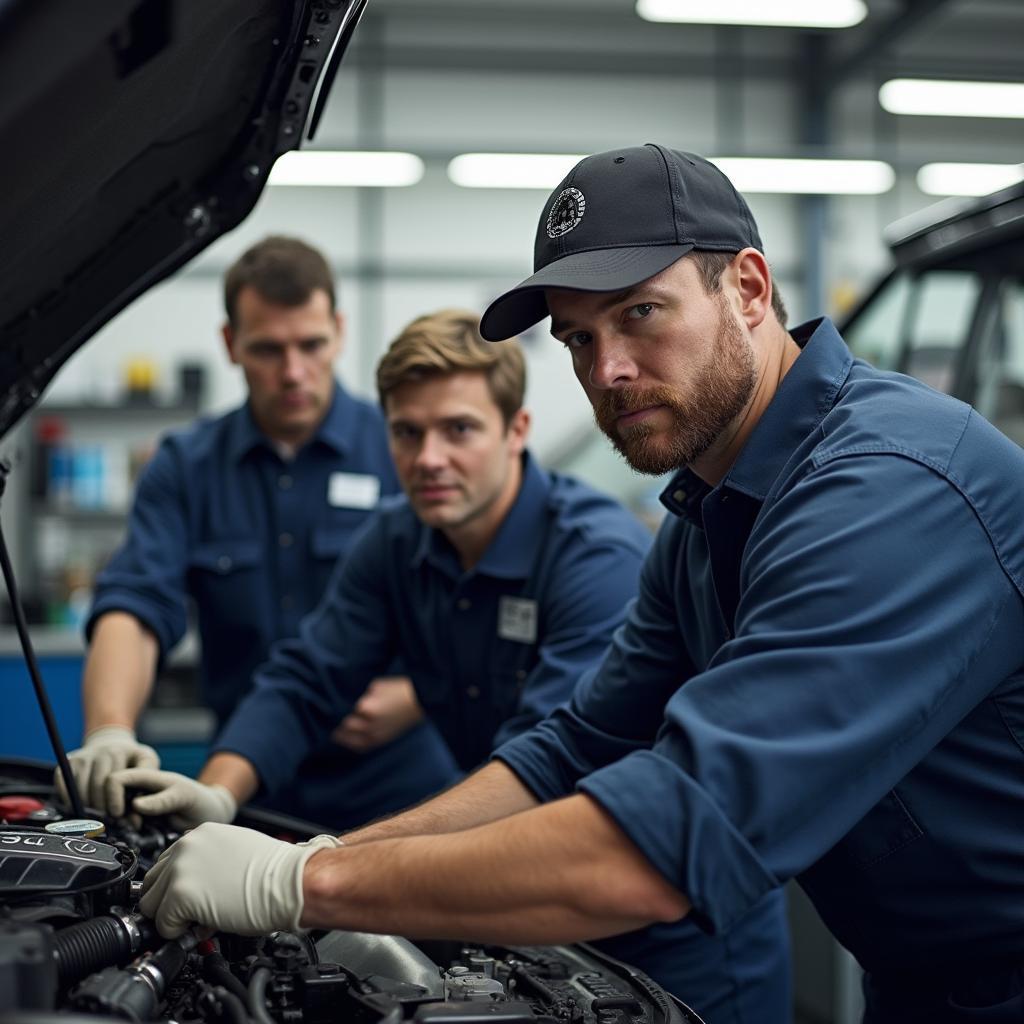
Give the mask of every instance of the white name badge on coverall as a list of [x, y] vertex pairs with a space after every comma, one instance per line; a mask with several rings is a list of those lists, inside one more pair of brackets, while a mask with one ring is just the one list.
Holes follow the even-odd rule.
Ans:
[[328, 483], [328, 501], [331, 506], [356, 509], [370, 509], [376, 506], [380, 495], [380, 479], [374, 475], [339, 472], [335, 472], [330, 475]]
[[504, 596], [499, 599], [498, 614], [498, 634], [499, 638], [525, 643], [535, 643], [537, 635], [537, 603], [533, 600]]

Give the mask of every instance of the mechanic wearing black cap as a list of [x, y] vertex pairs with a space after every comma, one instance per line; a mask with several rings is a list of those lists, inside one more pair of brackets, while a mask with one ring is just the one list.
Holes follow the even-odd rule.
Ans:
[[[440, 799], [348, 837], [343, 847], [291, 849], [261, 838], [202, 828], [173, 849], [148, 883], [143, 906], [161, 916], [228, 927], [292, 923], [526, 942], [583, 938], [686, 914], [712, 932], [726, 928], [767, 892], [796, 876], [833, 932], [863, 964], [869, 1022], [1019, 1021], [1024, 1011], [1024, 860], [1018, 822], [1024, 793], [1024, 453], [966, 405], [856, 360], [824, 317], [787, 333], [773, 305], [772, 279], [747, 205], [713, 165], [688, 154], [648, 145], [586, 158], [554, 192], [540, 220], [535, 275], [496, 301], [483, 321], [487, 337], [500, 338], [549, 314], [602, 427], [633, 465], [646, 472], [676, 471], [662, 498], [671, 513], [644, 568], [639, 598], [600, 668], [580, 683], [570, 704], [499, 750], [491, 764]], [[240, 886], [214, 893], [191, 879], [188, 864], [229, 843], [238, 861], [287, 880], [289, 896], [256, 906]]]

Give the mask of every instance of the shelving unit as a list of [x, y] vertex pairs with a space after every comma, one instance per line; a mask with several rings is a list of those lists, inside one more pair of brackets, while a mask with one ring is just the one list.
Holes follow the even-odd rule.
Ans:
[[167, 405], [137, 401], [110, 405], [88, 404], [45, 404], [34, 410], [27, 425], [27, 464], [21, 476], [31, 483], [21, 501], [25, 512], [20, 540], [26, 587], [35, 600], [37, 616], [49, 625], [78, 628], [91, 598], [93, 580], [120, 542], [137, 475], [164, 432], [188, 423], [200, 412], [198, 399]]

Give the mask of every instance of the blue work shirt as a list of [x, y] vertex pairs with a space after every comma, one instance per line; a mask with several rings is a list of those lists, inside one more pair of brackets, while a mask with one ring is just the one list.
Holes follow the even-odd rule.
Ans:
[[252, 693], [236, 711], [218, 740], [217, 749], [239, 752], [256, 766], [263, 788], [272, 793], [292, 776], [300, 759], [340, 717], [348, 713], [371, 679], [399, 657], [424, 709], [435, 724], [464, 772], [486, 760], [495, 744], [534, 725], [568, 696], [580, 674], [601, 656], [636, 590], [640, 566], [650, 545], [650, 534], [635, 517], [609, 498], [572, 479], [542, 471], [527, 454], [519, 493], [493, 541], [473, 569], [463, 570], [456, 551], [441, 531], [425, 526], [402, 496], [386, 502], [362, 531], [333, 578], [318, 609], [302, 623], [297, 640], [276, 645], [270, 661], [258, 671]]
[[[340, 556], [376, 505], [375, 489], [388, 496], [398, 490], [380, 409], [353, 397], [336, 384], [331, 406], [312, 439], [286, 462], [254, 422], [248, 404], [218, 418], [207, 418], [166, 436], [140, 476], [124, 542], [97, 580], [94, 602], [86, 626], [87, 636], [100, 616], [115, 609], [132, 614], [157, 637], [161, 660], [185, 634], [188, 598], [194, 605], [201, 645], [199, 674], [202, 697], [222, 724], [250, 687], [253, 674], [275, 641], [296, 635], [302, 617], [315, 607]], [[323, 744], [305, 768], [302, 786], [279, 807], [301, 817], [333, 824], [338, 805], [365, 807], [366, 816], [380, 811], [365, 801], [388, 799], [393, 809], [415, 801], [427, 792], [407, 770], [404, 784], [394, 770], [407, 759], [382, 747], [377, 758], [354, 755], [334, 744]], [[397, 743], [424, 757], [423, 773], [430, 776], [432, 761], [441, 760], [437, 780], [450, 778], [454, 768], [438, 739], [415, 732]], [[368, 776], [351, 792], [339, 788], [342, 768], [388, 778], [387, 787], [398, 790], [367, 795]]]
[[867, 969], [868, 1021], [958, 1021], [951, 1004], [991, 1007], [1024, 991], [1024, 843], [1021, 826], [1024, 792], [1024, 453], [969, 407], [905, 376], [882, 372], [853, 358], [830, 322], [821, 319], [793, 332], [802, 351], [726, 477], [712, 490], [687, 470], [675, 476], [662, 497], [670, 512], [643, 571], [639, 598], [603, 663], [565, 709], [497, 753], [537, 792], [553, 798], [578, 787], [603, 805], [654, 866], [694, 904], [692, 916], [711, 932], [727, 928], [776, 885], [798, 877], [830, 929]]
[[[640, 567], [651, 540], [648, 530], [612, 500], [567, 477], [541, 471], [527, 455], [520, 492], [499, 531], [476, 566], [466, 571], [444, 534], [421, 523], [403, 499], [387, 504], [368, 525], [335, 576], [319, 609], [303, 623], [298, 640], [275, 646], [271, 661], [259, 671], [256, 686], [220, 736], [217, 747], [247, 757], [270, 792], [286, 782], [305, 752], [340, 715], [345, 714], [380, 667], [398, 654], [412, 679], [421, 703], [446, 740], [461, 768], [468, 771], [487, 758], [497, 744], [530, 728], [568, 698], [581, 675], [599, 661], [636, 591]], [[737, 990], [743, 990], [773, 1022], [786, 1020], [788, 966], [781, 906], [774, 895], [726, 936], [710, 938], [688, 921], [609, 940], [606, 950], [644, 970], [685, 999], [715, 998], [730, 1009]]]

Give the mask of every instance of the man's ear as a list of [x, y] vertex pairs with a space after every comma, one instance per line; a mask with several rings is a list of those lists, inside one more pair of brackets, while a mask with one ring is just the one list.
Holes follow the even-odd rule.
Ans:
[[234, 364], [238, 363], [235, 353], [235, 338], [233, 329], [230, 323], [226, 322], [221, 326], [221, 334], [224, 341], [229, 360]]
[[764, 255], [754, 248], [746, 248], [736, 255], [730, 268], [733, 277], [739, 303], [738, 314], [750, 330], [758, 327], [766, 318], [771, 307], [772, 287], [771, 273]]
[[523, 452], [526, 446], [531, 422], [530, 414], [525, 408], [521, 408], [514, 413], [509, 422], [506, 433], [510, 440], [510, 453], [517, 456]]
[[346, 323], [343, 314], [339, 311], [335, 311], [333, 315], [336, 333], [337, 349], [336, 355], [340, 355], [345, 346], [346, 336], [345, 331]]

